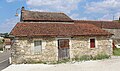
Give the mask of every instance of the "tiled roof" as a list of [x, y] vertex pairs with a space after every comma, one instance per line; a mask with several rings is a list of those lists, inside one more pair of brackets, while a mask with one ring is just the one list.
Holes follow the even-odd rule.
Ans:
[[63, 13], [51, 12], [42, 12], [34, 11], [22, 10], [21, 13], [22, 11], [21, 15], [21, 19], [24, 21], [35, 21], [33, 22], [38, 21], [36, 22], [40, 21], [44, 22], [42, 21], [48, 22], [46, 21], [51, 22], [73, 22], [73, 20], [67, 16], [67, 15]]
[[96, 36], [100, 36], [103, 35], [101, 36], [112, 35], [106, 31], [103, 30], [91, 24], [70, 24], [54, 23], [39, 23], [35, 22], [37, 23], [33, 22], [35, 23], [25, 22], [26, 23], [20, 22], [22, 23], [17, 23], [15, 27], [13, 29], [10, 34], [16, 36], [94, 36], [92, 35]]
[[100, 28], [111, 29], [120, 29], [120, 23], [115, 21], [95, 21], [83, 20], [75, 20], [73, 21], [77, 24], [82, 24], [80, 23], [84, 24], [83, 23], [93, 24]]

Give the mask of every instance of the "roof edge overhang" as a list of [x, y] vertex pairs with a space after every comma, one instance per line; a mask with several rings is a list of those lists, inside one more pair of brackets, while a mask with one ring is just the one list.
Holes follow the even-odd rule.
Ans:
[[105, 35], [101, 34], [103, 35], [95, 34], [97, 35], [23, 35], [19, 36], [21, 35], [17, 35], [14, 37], [68, 37], [81, 36], [112, 36], [114, 34], [103, 34]]
[[24, 22], [31, 22], [29, 21], [34, 22], [75, 22], [72, 20], [33, 20], [33, 19], [31, 20], [27, 20], [23, 19]]

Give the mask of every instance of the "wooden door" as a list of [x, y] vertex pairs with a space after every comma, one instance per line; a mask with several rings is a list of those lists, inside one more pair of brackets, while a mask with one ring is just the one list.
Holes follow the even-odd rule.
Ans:
[[69, 39], [59, 39], [58, 42], [58, 60], [61, 60], [66, 59], [70, 57], [69, 54]]

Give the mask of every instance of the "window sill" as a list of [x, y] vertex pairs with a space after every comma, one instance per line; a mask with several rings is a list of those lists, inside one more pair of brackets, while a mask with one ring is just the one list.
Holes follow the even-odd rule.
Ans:
[[92, 50], [93, 49], [97, 49], [95, 48], [89, 48]]
[[34, 53], [34, 55], [41, 55], [43, 53]]

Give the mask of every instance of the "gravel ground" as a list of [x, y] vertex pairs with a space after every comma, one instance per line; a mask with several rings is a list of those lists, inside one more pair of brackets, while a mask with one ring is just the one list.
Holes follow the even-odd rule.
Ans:
[[120, 57], [112, 57], [111, 59], [101, 60], [92, 61], [78, 62], [73, 63], [59, 64], [54, 65], [40, 64], [24, 64], [12, 65], [1, 71], [120, 71]]

